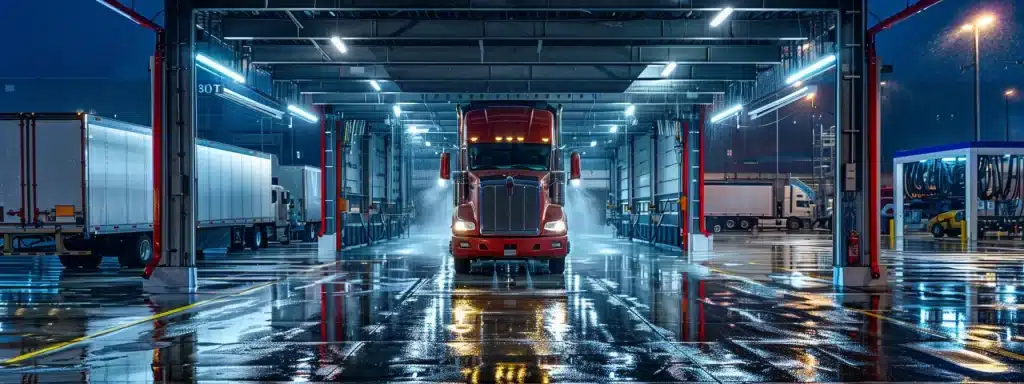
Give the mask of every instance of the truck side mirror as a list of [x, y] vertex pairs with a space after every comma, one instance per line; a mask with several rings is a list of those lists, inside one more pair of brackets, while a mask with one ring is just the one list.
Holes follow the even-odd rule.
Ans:
[[443, 180], [449, 180], [450, 178], [451, 167], [450, 164], [450, 152], [442, 152], [440, 160], [440, 173], [439, 177]]
[[581, 178], [581, 165], [580, 154], [577, 152], [572, 152], [570, 155], [570, 180], [577, 180]]

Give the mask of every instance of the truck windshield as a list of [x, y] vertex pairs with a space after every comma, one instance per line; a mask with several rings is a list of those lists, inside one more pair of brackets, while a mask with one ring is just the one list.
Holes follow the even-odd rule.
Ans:
[[517, 144], [495, 143], [482, 143], [480, 144], [470, 144], [469, 149], [469, 163], [471, 170], [520, 169], [539, 171], [548, 171], [551, 146], [544, 144]]

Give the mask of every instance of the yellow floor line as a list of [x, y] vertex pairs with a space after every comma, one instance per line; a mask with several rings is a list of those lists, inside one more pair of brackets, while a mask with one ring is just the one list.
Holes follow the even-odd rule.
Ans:
[[[74, 345], [123, 330], [137, 325], [163, 318], [186, 311], [225, 300], [234, 297], [242, 296], [278, 283], [291, 276], [286, 276], [285, 278], [256, 285], [234, 293], [200, 301], [162, 312], [137, 320], [98, 331], [94, 333], [56, 344], [2, 361], [0, 365], [9, 365], [61, 350]], [[304, 274], [333, 265], [340, 263], [341, 261], [332, 262], [311, 267], [295, 275]]]

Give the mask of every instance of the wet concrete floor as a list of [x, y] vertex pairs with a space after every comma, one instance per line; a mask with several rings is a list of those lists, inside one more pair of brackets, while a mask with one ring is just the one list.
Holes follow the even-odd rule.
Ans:
[[208, 256], [199, 267], [199, 293], [193, 297], [143, 294], [138, 270], [119, 270], [112, 258], [94, 272], [63, 272], [56, 258], [0, 258], [0, 362], [0, 383], [110, 382], [115, 383], [176, 382], [315, 381], [371, 382], [394, 381], [537, 383], [559, 382], [962, 381], [1024, 381], [1024, 337], [1018, 316], [1018, 287], [1024, 274], [1024, 250], [1003, 243], [964, 248], [958, 243], [911, 239], [882, 257], [896, 281], [893, 291], [879, 295], [834, 289], [829, 238], [818, 235], [764, 234], [754, 237], [746, 235], [718, 236], [713, 253], [681, 257], [680, 252], [603, 236], [577, 236], [564, 275], [549, 275], [542, 265], [531, 270], [507, 265], [484, 265], [471, 275], [456, 275], [444, 248], [448, 239], [422, 235], [344, 252], [341, 256], [319, 254], [309, 245], [274, 246], [259, 252]]

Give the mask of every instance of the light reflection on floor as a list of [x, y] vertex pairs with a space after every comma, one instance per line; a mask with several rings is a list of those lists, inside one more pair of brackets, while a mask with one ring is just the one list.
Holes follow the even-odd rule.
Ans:
[[[488, 264], [471, 275], [456, 275], [444, 249], [447, 240], [423, 235], [325, 256], [302, 244], [234, 255], [211, 255], [200, 265], [200, 294], [193, 298], [142, 295], [138, 271], [118, 270], [112, 259], [96, 272], [63, 272], [55, 258], [0, 258], [0, 361], [88, 335], [98, 334], [184, 304], [200, 302], [200, 307], [75, 343], [63, 349], [0, 368], [0, 382], [309, 381], [601, 382], [612, 381], [1023, 381], [1024, 337], [1018, 324], [1018, 286], [1024, 271], [1024, 252], [1004, 243], [963, 248], [957, 243], [910, 240], [882, 255], [897, 284], [892, 292], [872, 295], [833, 288], [829, 239], [821, 236], [764, 234], [755, 238], [742, 235], [719, 236], [713, 253], [682, 256], [679, 252], [602, 236], [574, 236], [572, 256], [562, 277], [520, 265]], [[235, 295], [242, 288], [269, 282], [267, 287]]]

